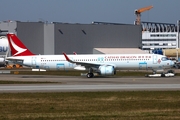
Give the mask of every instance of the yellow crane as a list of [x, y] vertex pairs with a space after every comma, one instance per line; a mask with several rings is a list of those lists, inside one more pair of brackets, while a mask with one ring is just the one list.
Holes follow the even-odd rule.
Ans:
[[148, 6], [146, 7], [145, 7], [138, 9], [135, 10], [136, 18], [135, 25], [140, 25], [141, 23], [141, 13], [151, 9], [152, 8], [154, 7], [152, 6]]

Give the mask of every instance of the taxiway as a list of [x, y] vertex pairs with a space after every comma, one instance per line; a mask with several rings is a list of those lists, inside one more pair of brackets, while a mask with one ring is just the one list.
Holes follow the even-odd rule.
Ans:
[[98, 77], [89, 79], [85, 77], [77, 76], [59, 76], [39, 75], [16, 75], [8, 74], [6, 75], [1, 75], [0, 80], [1, 81], [30, 81], [36, 81], [53, 82], [58, 82], [56, 83], [27, 84], [0, 84], [0, 92], [52, 92], [63, 92], [92, 91], [128, 91], [147, 90], [151, 91], [154, 90], [180, 90], [180, 77], [177, 76], [169, 78], [156, 78], [136, 77]]

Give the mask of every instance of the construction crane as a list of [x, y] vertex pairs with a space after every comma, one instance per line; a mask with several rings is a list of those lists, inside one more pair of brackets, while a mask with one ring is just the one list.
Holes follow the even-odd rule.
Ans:
[[148, 6], [146, 7], [145, 7], [138, 9], [135, 10], [135, 13], [137, 17], [136, 18], [135, 25], [140, 25], [141, 23], [141, 13], [151, 9], [152, 8], [154, 7], [152, 6]]

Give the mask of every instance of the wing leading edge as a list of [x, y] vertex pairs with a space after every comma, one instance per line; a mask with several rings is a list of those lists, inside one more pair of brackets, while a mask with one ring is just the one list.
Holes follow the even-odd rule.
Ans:
[[85, 67], [88, 68], [93, 67], [98, 68], [100, 66], [112, 66], [114, 65], [101, 64], [91, 63], [81, 62], [77, 61], [79, 62], [71, 60], [67, 55], [67, 54], [63, 52], [63, 54], [68, 62], [73, 63], [77, 64], [75, 65], [80, 65]]

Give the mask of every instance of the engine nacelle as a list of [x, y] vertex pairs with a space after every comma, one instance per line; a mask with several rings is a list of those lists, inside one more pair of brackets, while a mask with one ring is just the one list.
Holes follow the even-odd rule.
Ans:
[[5, 59], [4, 58], [0, 58], [0, 63], [5, 63]]
[[115, 73], [115, 71], [114, 66], [101, 66], [99, 67], [100, 75], [114, 75]]
[[5, 59], [4, 58], [0, 58], [0, 67], [4, 67], [5, 65]]

